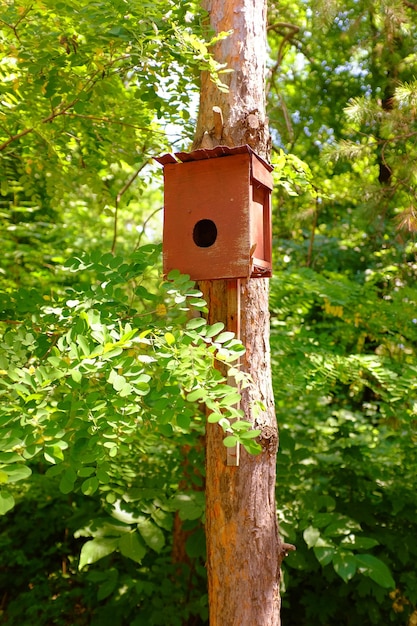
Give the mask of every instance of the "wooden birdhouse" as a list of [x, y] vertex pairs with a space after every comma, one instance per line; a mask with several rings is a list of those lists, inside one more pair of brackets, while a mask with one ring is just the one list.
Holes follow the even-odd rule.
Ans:
[[272, 167], [248, 146], [231, 147], [219, 146], [211, 150], [202, 149], [189, 153], [166, 154], [156, 160], [164, 166], [164, 208], [163, 253], [164, 272], [168, 274], [172, 269], [178, 269], [183, 273], [189, 274], [193, 280], [207, 280], [271, 276], [271, 213]]

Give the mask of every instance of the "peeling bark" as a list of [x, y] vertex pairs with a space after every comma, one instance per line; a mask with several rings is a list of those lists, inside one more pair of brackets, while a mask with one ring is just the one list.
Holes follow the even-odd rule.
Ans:
[[[199, 114], [195, 138], [194, 147], [212, 148], [216, 145], [225, 145], [232, 146], [248, 144], [262, 156], [268, 157], [270, 149], [270, 139], [265, 107], [266, 29], [266, 0], [203, 0], [203, 5], [210, 15], [210, 26], [215, 33], [234, 31], [226, 39], [217, 43], [213, 51], [215, 58], [222, 63], [227, 63], [227, 68], [233, 71], [223, 75], [222, 81], [230, 88], [228, 94], [218, 90], [207, 73], [203, 73], [201, 79], [201, 92]], [[219, 107], [223, 117], [222, 133], [216, 133], [213, 112], [213, 107]]]

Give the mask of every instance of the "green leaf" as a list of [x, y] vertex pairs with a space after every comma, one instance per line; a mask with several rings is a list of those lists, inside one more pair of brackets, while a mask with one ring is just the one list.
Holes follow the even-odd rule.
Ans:
[[87, 479], [83, 482], [81, 486], [81, 490], [84, 494], [85, 495], [90, 496], [94, 494], [97, 490], [99, 486], [99, 481], [96, 476]]
[[[239, 440], [243, 441], [257, 438], [261, 433], [261, 430], [257, 429], [253, 429], [245, 432], [239, 433]], [[232, 423], [231, 425], [233, 430], [233, 428], [234, 424]]]
[[82, 378], [82, 373], [77, 369], [72, 369], [71, 372], [71, 376], [74, 382], [78, 383], [81, 382]]
[[104, 347], [104, 352], [101, 358], [102, 358], [103, 361], [108, 361], [115, 358], [123, 353], [123, 348], [116, 346], [118, 347], [111, 347], [114, 345], [110, 343]]
[[113, 371], [111, 378], [111, 380], [109, 376], [109, 380], [116, 391], [121, 391], [125, 386], [127, 382], [125, 377], [121, 375], [120, 375]]
[[186, 327], [191, 330], [200, 328], [205, 327], [207, 323], [205, 319], [201, 317], [195, 317], [188, 321]]
[[353, 535], [348, 535], [350, 536], [344, 538], [341, 542], [340, 545], [346, 548], [357, 550], [368, 550], [373, 547], [379, 545], [379, 542], [375, 539], [368, 537], [357, 536]]
[[229, 331], [226, 331], [221, 333], [215, 338], [216, 343], [224, 343], [231, 340], [235, 338], [235, 334], [234, 333]]
[[303, 537], [309, 549], [315, 546], [320, 536], [320, 531], [317, 529], [311, 526], [309, 526], [309, 527], [305, 529], [303, 533]]
[[315, 546], [313, 549], [315, 556], [322, 566], [328, 565], [333, 559], [336, 553], [336, 549], [329, 546], [323, 546], [319, 547]]
[[205, 534], [202, 529], [197, 529], [187, 538], [185, 547], [187, 555], [191, 558], [194, 559], [199, 557], [204, 558], [206, 554], [206, 547]]
[[347, 583], [354, 575], [356, 571], [357, 567], [357, 562], [356, 558], [352, 554], [341, 552], [336, 552], [333, 558], [333, 566], [337, 574]]
[[223, 417], [224, 416], [220, 413], [215, 412], [211, 412], [207, 418], [207, 421], [210, 423], [217, 423], [221, 421]]
[[260, 444], [253, 439], [248, 439], [250, 440], [242, 440], [241, 443], [246, 451], [250, 454], [255, 456], [261, 454], [262, 452], [262, 448]]
[[173, 519], [172, 514], [168, 513], [160, 508], [156, 508], [152, 513], [152, 518], [156, 523], [160, 527], [170, 532], [172, 531], [173, 523]]
[[172, 503], [173, 509], [178, 511], [180, 519], [184, 521], [187, 520], [195, 520], [200, 518], [204, 511], [204, 502], [200, 502], [198, 498], [197, 494], [192, 496], [187, 494], [178, 494], [173, 498]]
[[64, 494], [68, 494], [73, 491], [74, 487], [77, 477], [77, 475], [73, 468], [68, 468], [61, 477], [59, 485], [59, 490]]
[[[104, 573], [104, 582], [99, 587], [97, 593], [97, 600], [101, 601], [105, 599], [111, 595], [114, 591], [116, 587], [119, 578], [119, 574], [118, 570], [112, 568]], [[102, 581], [102, 578], [98, 579]]]
[[90, 476], [95, 473], [96, 469], [95, 467], [91, 467], [87, 466], [85, 467], [81, 467], [77, 472], [78, 476], [81, 477], [85, 478]]
[[176, 340], [174, 335], [170, 332], [166, 332], [164, 336], [165, 340], [168, 344], [168, 345], [172, 345], [174, 344]]
[[228, 394], [221, 400], [220, 405], [223, 407], [232, 406], [240, 403], [241, 399], [241, 397], [240, 393], [236, 391]]
[[156, 552], [160, 552], [165, 544], [165, 537], [163, 533], [159, 527], [152, 521], [148, 518], [143, 517], [139, 520], [137, 525], [140, 533], [144, 540], [146, 544]]
[[32, 470], [28, 467], [24, 465], [20, 464], [16, 464], [15, 466], [9, 466], [7, 469], [8, 479], [8, 483], [13, 483], [18, 481], [27, 479], [32, 474]]
[[225, 447], [232, 447], [236, 446], [238, 442], [238, 438], [237, 437], [233, 435], [228, 435], [230, 436], [226, 436], [223, 440], [223, 443]]
[[107, 484], [111, 481], [111, 477], [106, 468], [102, 467], [98, 467], [100, 468], [97, 468], [96, 475], [100, 483]]
[[88, 541], [82, 546], [80, 555], [79, 566], [79, 570], [83, 569], [86, 566], [94, 563], [117, 550], [119, 542], [119, 538], [95, 538]]
[[184, 414], [180, 414], [176, 416], [176, 421], [178, 426], [184, 430], [188, 431], [190, 427], [191, 423], [191, 419], [189, 415]]
[[49, 446], [45, 446], [44, 453], [44, 457], [49, 463], [54, 464], [59, 463], [64, 460], [64, 456], [63, 451], [60, 445], [55, 445]]
[[14, 497], [9, 492], [2, 490], [0, 492], [0, 515], [4, 515], [14, 507], [15, 503]]
[[206, 307], [207, 305], [206, 301], [202, 299], [196, 299], [192, 298], [194, 299], [190, 299], [190, 305], [196, 308], [201, 308], [199, 309]]
[[138, 563], [141, 563], [147, 551], [145, 546], [141, 538], [137, 532], [130, 532], [125, 534], [120, 538], [118, 546], [122, 555], [129, 558]]
[[214, 337], [224, 329], [225, 325], [221, 322], [218, 322], [214, 324], [207, 327], [206, 336], [206, 337], [210, 338]]
[[238, 420], [234, 422], [233, 422], [232, 426], [234, 431], [240, 433], [246, 432], [250, 430], [252, 427], [252, 423], [246, 420]]
[[359, 554], [355, 556], [359, 568], [362, 573], [370, 577], [375, 582], [382, 587], [387, 588], [395, 588], [395, 582], [387, 565], [378, 558], [368, 554]]
[[167, 278], [168, 281], [175, 281], [180, 278], [181, 274], [179, 270], [175, 269], [173, 269], [168, 273]]
[[340, 519], [335, 521], [327, 526], [324, 532], [324, 535], [332, 537], [342, 535], [346, 535], [354, 531], [360, 531], [361, 529], [359, 524], [355, 521], [344, 516], [340, 516], [339, 515]]
[[207, 396], [207, 392], [205, 389], [199, 388], [187, 394], [186, 398], [188, 402], [192, 402], [199, 401], [203, 402]]
[[91, 352], [89, 344], [87, 338], [82, 335], [78, 335], [76, 340], [78, 345], [80, 346], [83, 353], [86, 356], [90, 355]]

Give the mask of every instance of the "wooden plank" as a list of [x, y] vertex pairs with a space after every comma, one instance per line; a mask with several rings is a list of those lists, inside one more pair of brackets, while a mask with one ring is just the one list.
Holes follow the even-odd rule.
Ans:
[[251, 157], [252, 173], [252, 178], [259, 182], [270, 190], [272, 190], [273, 186], [273, 178], [271, 173], [272, 167], [263, 160], [261, 160], [254, 152]]
[[[238, 279], [227, 281], [227, 330], [235, 333], [236, 338], [240, 339], [240, 318], [241, 314], [240, 299], [240, 295], [241, 281]], [[240, 458], [240, 444], [238, 443], [235, 447], [227, 448], [226, 455], [226, 465], [230, 467], [235, 467], [239, 466]], [[233, 384], [232, 380], [228, 380], [228, 384]], [[239, 361], [235, 366], [239, 367]]]

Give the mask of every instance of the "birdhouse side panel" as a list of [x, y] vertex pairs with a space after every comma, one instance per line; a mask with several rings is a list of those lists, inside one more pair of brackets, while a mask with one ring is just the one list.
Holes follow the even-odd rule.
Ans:
[[252, 175], [252, 179], [260, 183], [265, 187], [272, 191], [273, 187], [273, 178], [271, 172], [273, 168], [268, 164], [262, 160], [262, 161], [258, 158], [256, 154], [252, 154], [251, 157]]
[[255, 257], [263, 259], [265, 254], [264, 227], [264, 198], [265, 196], [263, 187], [257, 186], [259, 187], [254, 186], [253, 191], [253, 195], [251, 209], [251, 242], [256, 245], [254, 252]]
[[271, 194], [270, 189], [254, 180], [252, 190], [252, 199], [250, 212], [251, 216], [251, 224], [250, 229], [253, 254], [253, 269], [252, 276], [271, 276], [272, 272], [272, 255]]
[[266, 162], [253, 152], [251, 158], [251, 181], [252, 185], [251, 204], [250, 214], [251, 218], [251, 228], [250, 226], [252, 248], [253, 252], [252, 259], [252, 277], [268, 277], [272, 275], [272, 250], [271, 201], [271, 194], [273, 186], [272, 170], [272, 166]]
[[246, 154], [175, 164], [169, 164], [164, 167], [165, 187], [164, 240], [164, 270], [166, 274], [174, 268], [188, 274], [195, 280], [244, 277], [249, 275], [250, 226], [250, 156]]

